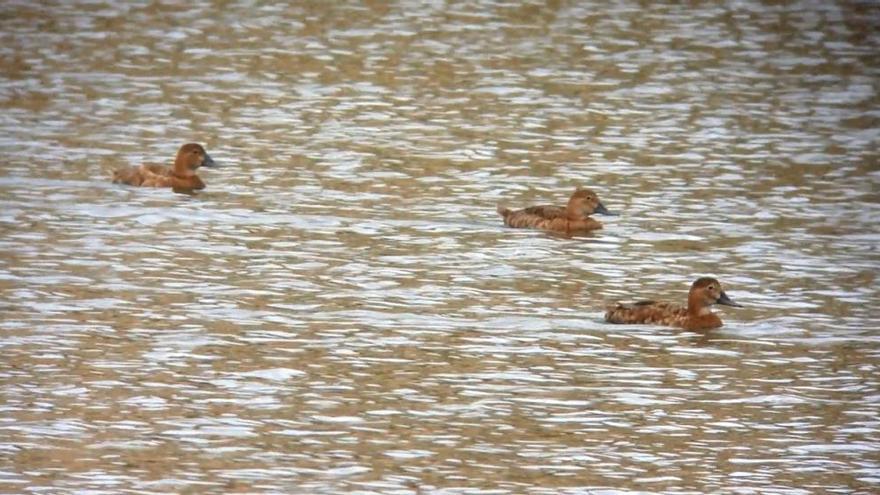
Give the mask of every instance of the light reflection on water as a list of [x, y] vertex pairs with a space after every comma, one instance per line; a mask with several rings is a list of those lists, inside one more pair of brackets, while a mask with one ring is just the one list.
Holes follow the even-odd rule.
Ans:
[[[0, 486], [12, 492], [413, 493], [748, 493], [875, 492], [878, 484], [877, 308], [878, 177], [877, 8], [868, 4], [596, 6], [587, 2], [534, 4], [337, 3], [304, 5], [229, 3], [34, 4], [7, 2], [3, 18], [0, 202], [0, 384]], [[726, 328], [706, 338], [663, 328], [603, 324], [604, 304], [641, 297], [683, 298], [690, 281], [702, 274], [716, 275], [745, 309], [721, 308]], [[593, 187], [616, 217], [601, 217], [606, 229], [575, 240], [503, 228], [495, 204], [562, 203], [577, 184]], [[221, 167], [203, 172], [208, 189], [194, 196], [119, 187], [106, 180], [114, 167], [170, 157], [182, 141], [202, 141]]]

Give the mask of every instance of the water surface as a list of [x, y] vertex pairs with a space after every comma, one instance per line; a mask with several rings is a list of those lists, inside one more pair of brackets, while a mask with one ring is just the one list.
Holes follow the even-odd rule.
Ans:
[[[10, 2], [0, 7], [0, 339], [0, 486], [4, 493], [433, 493], [454, 494], [643, 493], [872, 493], [880, 489], [880, 359], [878, 286], [880, 9], [868, 2], [718, 3], [655, 6], [633, 2], [311, 2], [295, 5], [249, 2]], [[713, 274], [744, 308], [721, 308], [726, 327], [705, 338], [667, 328], [607, 325], [601, 320], [605, 304], [644, 297], [683, 300], [692, 279]], [[574, 240], [502, 227], [494, 207], [563, 202], [576, 186], [592, 187], [618, 216], [601, 218], [606, 229]], [[170, 160], [179, 144], [201, 141], [222, 167], [201, 172], [209, 188], [195, 195], [121, 187], [107, 181], [114, 167]]]

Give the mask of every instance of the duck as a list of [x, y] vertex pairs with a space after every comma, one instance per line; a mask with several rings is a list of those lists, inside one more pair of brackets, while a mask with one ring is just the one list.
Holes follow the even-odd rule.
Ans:
[[717, 304], [735, 307], [743, 307], [731, 299], [724, 291], [721, 284], [715, 277], [700, 277], [693, 282], [689, 291], [687, 307], [668, 302], [642, 301], [629, 304], [618, 303], [614, 306], [608, 307], [605, 316], [605, 320], [610, 323], [623, 324], [655, 324], [679, 327], [689, 331], [704, 332], [721, 327], [723, 323], [720, 317], [711, 311], [712, 305]]
[[207, 153], [202, 145], [195, 143], [188, 143], [181, 146], [178, 150], [173, 167], [151, 164], [146, 164], [136, 167], [131, 167], [115, 170], [112, 179], [114, 183], [146, 187], [171, 187], [176, 191], [180, 190], [185, 191], [200, 190], [205, 188], [205, 183], [196, 175], [196, 171], [200, 166], [212, 167], [216, 166], [215, 162]]
[[584, 188], [577, 188], [570, 197], [566, 207], [545, 205], [533, 206], [519, 210], [514, 210], [498, 205], [497, 211], [506, 226], [514, 228], [534, 228], [562, 234], [569, 236], [601, 229], [602, 225], [599, 221], [592, 219], [589, 215], [596, 213], [607, 215], [612, 215], [600, 201], [597, 194], [592, 190]]

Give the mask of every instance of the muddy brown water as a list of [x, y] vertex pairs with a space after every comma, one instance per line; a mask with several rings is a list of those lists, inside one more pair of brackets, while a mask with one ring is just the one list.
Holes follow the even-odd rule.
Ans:
[[[1, 493], [354, 493], [367, 494], [876, 493], [880, 488], [880, 362], [878, 290], [880, 8], [871, 2], [713, 2], [666, 5], [624, 2], [115, 2], [4, 2], [0, 8], [0, 485]], [[601, 320], [605, 304], [644, 297], [683, 300], [692, 279], [713, 274], [744, 308], [719, 308], [726, 327], [705, 338], [663, 327], [608, 325]], [[571, 239], [503, 228], [494, 207], [563, 202], [578, 185], [594, 188], [615, 216], [595, 235]], [[201, 172], [209, 188], [195, 195], [121, 187], [107, 181], [113, 167], [171, 159], [179, 144], [201, 141], [222, 167]]]

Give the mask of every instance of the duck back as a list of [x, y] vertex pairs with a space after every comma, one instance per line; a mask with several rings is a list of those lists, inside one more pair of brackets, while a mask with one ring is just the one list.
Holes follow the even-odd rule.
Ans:
[[687, 319], [687, 308], [673, 303], [650, 301], [641, 301], [630, 304], [623, 304], [619, 303], [615, 306], [608, 308], [604, 318], [611, 323], [634, 324], [654, 324], [679, 326]]
[[163, 187], [163, 182], [168, 182], [171, 172], [170, 168], [159, 165], [143, 165], [136, 167], [130, 167], [113, 171], [113, 182], [135, 186], [146, 186]]
[[574, 220], [568, 218], [564, 208], [553, 206], [535, 206], [515, 211], [499, 207], [498, 212], [502, 216], [505, 225], [514, 228], [531, 228], [569, 235], [579, 233], [584, 233], [602, 228], [601, 223], [588, 217]]
[[566, 220], [565, 213], [565, 209], [557, 206], [541, 205], [543, 206], [534, 206], [519, 210], [514, 211], [506, 208], [499, 208], [499, 213], [503, 217], [505, 225], [515, 228], [543, 228], [551, 222], [555, 220]]

